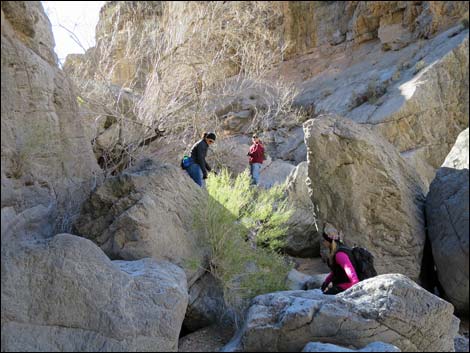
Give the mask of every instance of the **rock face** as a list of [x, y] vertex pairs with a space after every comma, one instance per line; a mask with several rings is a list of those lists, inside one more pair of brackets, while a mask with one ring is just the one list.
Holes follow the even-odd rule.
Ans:
[[[468, 31], [460, 33], [447, 32], [435, 39], [434, 43], [440, 43], [433, 51], [426, 47], [422, 54], [422, 59], [415, 64], [414, 71], [419, 71], [412, 79], [387, 88], [388, 94], [383, 97], [384, 103], [376, 109], [367, 122], [374, 130], [380, 133], [389, 141], [398, 148], [404, 158], [408, 160], [416, 169], [426, 184], [430, 184], [437, 168], [441, 165], [459, 133], [468, 126], [469, 102], [468, 79], [469, 75], [468, 46]], [[424, 66], [422, 70], [418, 70], [420, 63]]]
[[146, 259], [133, 262], [121, 261], [110, 261], [101, 250], [88, 240], [68, 234], [61, 234], [45, 241], [24, 243], [15, 247], [11, 246], [7, 249], [2, 246], [1, 317], [2, 351], [177, 351], [178, 339], [188, 300], [185, 272], [173, 264]]
[[436, 1], [428, 1], [417, 3], [401, 1], [382, 1], [378, 2], [358, 1], [304, 2], [294, 1], [292, 2], [282, 2], [283, 21], [282, 26], [285, 41], [289, 43], [287, 49], [286, 56], [290, 58], [306, 53], [317, 47], [328, 45], [334, 46], [346, 42], [351, 42], [356, 45], [375, 39], [379, 39], [384, 50], [397, 50], [403, 47], [419, 38], [429, 38], [438, 31], [447, 28], [468, 14], [468, 3], [461, 1], [452, 2]]
[[[468, 32], [459, 25], [448, 30], [427, 41], [415, 42], [399, 51], [391, 51], [383, 52], [378, 41], [367, 42], [354, 49], [342, 46], [323, 51], [319, 49], [305, 57], [285, 62], [283, 69], [284, 75], [300, 81], [300, 93], [296, 98], [296, 104], [305, 108], [310, 108], [315, 116], [331, 113], [340, 115], [369, 126], [398, 148], [403, 157], [413, 165], [427, 186], [433, 180], [436, 169], [440, 167], [459, 133], [468, 126], [469, 97], [468, 86]], [[307, 78], [297, 76], [300, 70]]]
[[[111, 258], [128, 260], [149, 257], [166, 260], [186, 267], [185, 261], [197, 260], [201, 263], [204, 256], [200, 242], [200, 235], [195, 224], [195, 211], [203, 204], [204, 191], [195, 184], [185, 171], [180, 168], [149, 159], [145, 159], [118, 176], [107, 179], [92, 195], [84, 205], [83, 211], [75, 226], [79, 234], [96, 242]], [[197, 277], [198, 271], [187, 269], [190, 285]]]
[[431, 241], [433, 254], [437, 269], [438, 277], [448, 300], [453, 303], [457, 311], [468, 314], [469, 310], [469, 175], [468, 155], [469, 151], [469, 132], [468, 127], [459, 137], [451, 152], [442, 166], [438, 171], [436, 177], [432, 183], [426, 199], [426, 212], [428, 227], [428, 234]]
[[97, 46], [89, 49], [85, 54], [75, 54], [68, 56], [63, 69], [71, 75], [79, 75], [94, 79], [100, 80], [104, 73], [113, 84], [132, 88], [141, 91], [145, 86], [148, 74], [152, 70], [150, 61], [153, 56], [149, 53], [142, 55], [144, 50], [157, 47], [150, 34], [158, 24], [154, 21], [161, 16], [163, 4], [159, 2], [136, 2], [122, 3], [113, 1], [104, 4], [100, 11], [100, 18], [97, 24], [95, 37]]
[[294, 256], [303, 256], [305, 257], [320, 256], [320, 235], [315, 214], [314, 205], [310, 198], [307, 185], [308, 173], [308, 162], [301, 162], [289, 176], [286, 181], [286, 186], [288, 199], [294, 212], [288, 222], [288, 231], [285, 250], [290, 254]]
[[458, 330], [458, 320], [453, 315], [453, 305], [429, 293], [404, 276], [396, 274], [379, 276], [359, 283], [348, 290], [336, 296], [323, 295], [320, 290], [280, 292], [259, 296], [254, 299], [248, 312], [244, 326], [233, 341], [225, 347], [225, 351], [300, 351], [310, 341], [320, 341], [345, 346], [363, 347], [371, 342], [380, 341], [396, 346], [403, 351], [453, 351], [453, 339]]
[[2, 226], [4, 221], [15, 227], [23, 223], [22, 229], [36, 236], [49, 236], [57, 232], [70, 230], [71, 223], [78, 213], [80, 206], [100, 178], [100, 172], [93, 155], [89, 141], [85, 138], [78, 112], [76, 97], [67, 79], [58, 67], [53, 49], [54, 43], [50, 24], [39, 2], [28, 2], [2, 2], [1, 13], [1, 38], [2, 42], [1, 61], [1, 140]]
[[365, 127], [346, 119], [328, 116], [307, 121], [304, 125], [306, 143], [308, 151], [308, 172], [313, 203], [318, 206], [319, 212], [318, 217], [323, 222], [327, 221], [345, 233], [346, 244], [352, 245], [356, 244], [367, 247], [375, 257], [375, 263], [378, 273], [389, 273], [396, 272], [404, 274], [413, 279], [418, 279], [425, 240], [422, 188], [418, 178], [396, 151], [394, 147]]

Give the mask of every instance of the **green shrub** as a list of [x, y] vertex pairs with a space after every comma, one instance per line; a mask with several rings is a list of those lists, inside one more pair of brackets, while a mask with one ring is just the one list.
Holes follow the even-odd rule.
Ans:
[[207, 180], [207, 189], [210, 196], [206, 204], [197, 211], [197, 227], [205, 234], [204, 238], [211, 250], [209, 270], [223, 285], [225, 302], [239, 314], [246, 305], [248, 300], [257, 295], [274, 291], [285, 290], [285, 279], [292, 266], [285, 258], [276, 252], [282, 246], [282, 238], [285, 233], [284, 223], [291, 216], [283, 199], [282, 187], [276, 187], [269, 190], [264, 190], [250, 186], [250, 178], [246, 171], [233, 180], [227, 170], [223, 170], [218, 176], [210, 176]]

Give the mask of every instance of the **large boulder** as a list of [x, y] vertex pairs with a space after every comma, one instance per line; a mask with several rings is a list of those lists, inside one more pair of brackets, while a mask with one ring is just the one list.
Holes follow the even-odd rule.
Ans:
[[197, 261], [202, 268], [204, 257], [201, 234], [196, 225], [196, 212], [203, 203], [206, 193], [180, 168], [149, 159], [144, 159], [118, 176], [109, 178], [94, 192], [84, 205], [82, 213], [75, 225], [78, 234], [93, 240], [113, 259], [133, 260], [148, 257], [172, 262], [186, 268], [190, 286], [199, 276], [201, 271], [185, 265]]
[[[1, 197], [2, 217], [9, 222], [23, 222], [28, 231], [29, 236], [47, 237], [62, 231], [70, 231], [71, 225], [79, 212], [82, 203], [89, 195], [91, 189], [99, 182], [101, 173], [92, 152], [90, 141], [85, 137], [74, 90], [64, 74], [57, 66], [57, 59], [53, 49], [54, 41], [50, 24], [40, 2], [4, 1], [1, 6], [1, 151]], [[31, 222], [26, 221], [32, 214], [42, 225], [36, 226]]]
[[285, 250], [290, 254], [294, 256], [303, 256], [305, 257], [320, 256], [320, 233], [318, 227], [313, 203], [309, 195], [307, 183], [308, 175], [308, 162], [302, 162], [295, 168], [289, 176], [286, 181], [287, 199], [293, 210], [293, 213], [288, 221], [288, 226]]
[[173, 264], [146, 259], [132, 262], [109, 260], [103, 252], [89, 240], [68, 234], [61, 234], [47, 240], [2, 246], [1, 267], [1, 321], [1, 351], [177, 351], [178, 340], [188, 300], [186, 278], [183, 270]]
[[312, 193], [312, 200], [319, 208], [318, 218], [323, 222], [330, 222], [345, 233], [345, 242], [350, 245], [356, 244], [367, 247], [375, 257], [376, 270], [380, 273], [402, 273], [415, 280], [419, 277], [425, 239], [422, 186], [417, 176], [401, 157], [394, 147], [374, 133], [367, 127], [356, 123], [350, 120], [332, 116], [326, 116], [308, 121], [304, 124], [306, 143], [308, 150], [308, 171]]
[[406, 277], [398, 274], [391, 274], [376, 277], [359, 283], [348, 290], [335, 296], [324, 295], [320, 290], [277, 292], [256, 297], [253, 301], [246, 318], [245, 324], [232, 341], [223, 350], [228, 351], [300, 351], [310, 341], [320, 341], [344, 346], [363, 347], [378, 340], [393, 345], [404, 351], [452, 351], [459, 320], [453, 316], [453, 305], [428, 292]]
[[454, 147], [444, 163], [437, 173], [436, 177], [432, 183], [426, 199], [426, 212], [428, 228], [428, 235], [431, 241], [434, 259], [437, 269], [438, 278], [448, 300], [453, 303], [457, 311], [468, 314], [469, 310], [469, 175], [468, 156], [469, 152], [469, 128], [460, 134]]
[[295, 166], [288, 162], [281, 160], [273, 160], [269, 157], [262, 165], [260, 172], [259, 185], [265, 188], [270, 188], [276, 185], [280, 185], [284, 184], [287, 178], [292, 172], [295, 168]]

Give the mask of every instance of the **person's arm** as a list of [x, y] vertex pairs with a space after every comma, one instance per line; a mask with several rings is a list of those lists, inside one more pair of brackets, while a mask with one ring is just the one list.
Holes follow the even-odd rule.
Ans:
[[253, 157], [253, 147], [254, 149], [253, 144], [252, 147], [251, 145], [247, 154], [247, 156]]
[[333, 272], [330, 272], [326, 278], [325, 279], [321, 287], [322, 290], [325, 290], [328, 286], [329, 284], [332, 280], [333, 276]]
[[201, 168], [203, 175], [203, 179], [207, 178], [206, 164], [205, 159], [204, 147], [203, 145], [205, 142], [203, 140], [198, 144], [197, 149], [197, 156], [198, 162]]
[[338, 284], [338, 288], [339, 287], [345, 290], [349, 288], [355, 284], [359, 282], [359, 280], [356, 272], [347, 254], [346, 254], [342, 252], [338, 252], [335, 257], [336, 261], [344, 270], [349, 280], [349, 282], [348, 283], [344, 283]]

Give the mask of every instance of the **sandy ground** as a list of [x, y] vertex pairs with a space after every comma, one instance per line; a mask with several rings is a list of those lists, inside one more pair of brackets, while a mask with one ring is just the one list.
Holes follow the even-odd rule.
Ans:
[[187, 335], [183, 337], [179, 340], [179, 352], [216, 352], [220, 350], [224, 345], [228, 343], [234, 334], [233, 330], [221, 327], [215, 325], [204, 328], [193, 333]]

